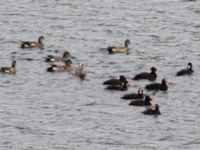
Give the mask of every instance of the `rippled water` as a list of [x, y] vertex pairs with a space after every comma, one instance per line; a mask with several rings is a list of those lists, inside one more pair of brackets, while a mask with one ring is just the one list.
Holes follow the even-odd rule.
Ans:
[[[199, 71], [200, 67], [199, 63], [200, 31], [200, 0], [192, 2], [181, 0], [135, 0], [131, 1], [115, 0], [82, 0], [66, 1], [50, 0], [46, 1], [34, 0], [22, 0], [18, 1], [6, 0], [0, 0], [0, 50], [1, 66], [9, 66], [13, 59], [17, 59], [17, 75], [0, 74], [0, 149], [5, 150], [75, 150], [79, 149], [118, 150], [181, 150], [185, 149], [198, 150], [200, 143], [200, 119], [199, 80], [200, 76]], [[123, 94], [137, 91], [138, 87], [144, 87], [149, 81], [134, 82], [130, 81], [130, 86], [128, 92], [115, 92], [105, 91], [102, 82], [112, 77], [118, 77], [121, 73], [132, 78], [137, 72], [148, 71], [151, 66], [156, 66], [159, 70], [158, 83], [164, 77], [170, 80], [173, 84], [166, 93], [162, 92], [155, 93], [145, 92], [155, 96], [160, 107], [162, 115], [157, 117], [145, 116], [141, 113], [144, 109], [128, 106], [129, 102], [119, 99]], [[50, 64], [44, 62], [44, 57], [49, 54], [60, 55], [66, 50], [70, 51], [73, 56], [73, 65], [77, 66], [81, 62], [85, 63], [88, 74], [86, 80], [82, 81], [68, 73], [46, 73], [46, 69]], [[45, 50], [33, 49], [19, 49], [20, 40], [32, 40], [41, 35], [45, 37]], [[129, 54], [108, 55], [102, 48], [114, 45], [122, 45], [127, 37], [131, 42]], [[175, 77], [175, 72], [185, 67], [189, 61], [193, 62], [195, 73], [191, 76]]]

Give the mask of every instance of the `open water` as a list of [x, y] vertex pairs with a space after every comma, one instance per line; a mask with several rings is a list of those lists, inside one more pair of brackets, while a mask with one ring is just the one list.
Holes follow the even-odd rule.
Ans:
[[[14, 75], [0, 74], [0, 150], [121, 150], [199, 150], [200, 144], [200, 101], [199, 97], [200, 89], [200, 65], [199, 61], [200, 55], [200, 1], [168, 0], [77, 0], [70, 1], [63, 0], [0, 0], [0, 66], [9, 66], [14, 58], [17, 62], [17, 73]], [[144, 87], [149, 81], [130, 82], [128, 92], [111, 92], [104, 89], [102, 82], [110, 78], [117, 78], [121, 74], [131, 77], [138, 73], [149, 70], [153, 65], [159, 69], [157, 83], [166, 78], [173, 83], [167, 92], [144, 92], [156, 97], [162, 115], [157, 117], [145, 116], [141, 113], [145, 108], [129, 107], [127, 102], [119, 98], [126, 93], [136, 92], [139, 87]], [[83, 81], [66, 72], [60, 73], [47, 73], [46, 68], [51, 65], [43, 61], [48, 54], [61, 55], [67, 49], [72, 55], [73, 66], [77, 66], [83, 62], [87, 71], [87, 78]], [[20, 41], [37, 39], [42, 34], [45, 38], [45, 50], [35, 49], [20, 49]], [[106, 51], [101, 49], [110, 46], [122, 46], [126, 38], [131, 41], [129, 54], [122, 54], [108, 55]], [[194, 72], [193, 76], [176, 77], [175, 73], [186, 66], [188, 62], [193, 62]]]

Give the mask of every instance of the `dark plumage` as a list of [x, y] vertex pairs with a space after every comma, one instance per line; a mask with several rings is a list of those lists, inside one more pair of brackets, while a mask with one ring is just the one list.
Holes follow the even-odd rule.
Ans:
[[130, 44], [130, 40], [126, 39], [128, 40], [125, 40], [125, 46], [123, 47], [108, 47], [107, 49], [109, 53], [110, 54], [117, 53], [121, 53], [129, 51], [128, 50], [128, 45]]
[[127, 83], [123, 83], [123, 85], [111, 85], [105, 88], [108, 90], [122, 91], [126, 91], [127, 89]]
[[49, 66], [46, 71], [49, 72], [60, 72], [69, 71], [67, 70], [71, 71], [71, 66], [72, 62], [69, 58], [68, 60], [66, 60], [64, 65], [60, 65], [52, 64], [50, 68]]
[[147, 79], [152, 81], [155, 80], [156, 80], [157, 76], [157, 72], [156, 74], [157, 69], [155, 67], [151, 67], [151, 72], [149, 73], [145, 72], [138, 74], [133, 78], [131, 79], [136, 80]]
[[15, 59], [12, 63], [11, 67], [1, 67], [0, 70], [1, 73], [14, 74], [16, 73], [16, 62]]
[[135, 100], [130, 102], [129, 105], [136, 106], [150, 106], [151, 104], [151, 102], [152, 100], [150, 96], [145, 96], [145, 100], [141, 99], [139, 100]]
[[58, 56], [48, 55], [45, 59], [46, 62], [63, 62], [69, 58], [70, 57], [70, 53], [66, 51], [63, 53], [63, 56]]
[[191, 75], [193, 73], [192, 64], [193, 63], [189, 62], [186, 69], [183, 69], [177, 72], [176, 75], [177, 76], [187, 75]]
[[159, 105], [158, 104], [154, 104], [156, 105], [151, 107], [153, 108], [148, 109], [143, 112], [144, 115], [161, 115], [161, 113], [159, 109]]
[[107, 80], [102, 83], [105, 85], [123, 85], [123, 83], [126, 83], [127, 85], [128, 82], [125, 76], [121, 75], [120, 75], [119, 79], [113, 79]]
[[162, 83], [153, 83], [148, 85], [147, 84], [145, 88], [149, 90], [158, 90], [167, 91], [168, 87], [167, 81], [168, 80], [164, 79], [163, 78]]
[[136, 93], [126, 94], [122, 97], [121, 98], [126, 100], [135, 99], [143, 99], [144, 98], [143, 89], [138, 89], [138, 92]]
[[39, 48], [43, 49], [44, 45], [43, 43], [44, 37], [42, 36], [41, 35], [38, 39], [38, 41], [22, 41], [21, 44], [21, 48]]

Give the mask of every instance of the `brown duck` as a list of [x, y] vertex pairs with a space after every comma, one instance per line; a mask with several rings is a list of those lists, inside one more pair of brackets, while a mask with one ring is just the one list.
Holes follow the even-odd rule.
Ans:
[[15, 74], [16, 72], [16, 62], [15, 59], [12, 63], [12, 66], [10, 67], [1, 67], [0, 69], [1, 74], [2, 73]]
[[63, 54], [63, 56], [58, 56], [48, 55], [45, 59], [46, 62], [64, 62], [66, 60], [70, 57], [70, 53], [67, 51], [66, 50]]
[[38, 41], [22, 41], [21, 44], [21, 48], [38, 48], [43, 49], [44, 47], [43, 41], [44, 39], [43, 35], [42, 37], [41, 35], [38, 39]]
[[130, 40], [126, 39], [128, 40], [125, 40], [125, 43], [124, 47], [108, 47], [107, 49], [109, 53], [110, 54], [117, 53], [121, 53], [129, 51], [128, 50], [128, 45], [130, 44]]
[[71, 71], [72, 68], [71, 67], [72, 61], [69, 59], [67, 59], [64, 63], [64, 65], [60, 65], [52, 64], [50, 68], [49, 66], [47, 69], [47, 72], [58, 72]]
[[84, 79], [86, 75], [86, 71], [85, 71], [83, 63], [82, 65], [81, 63], [79, 67], [75, 69], [75, 75], [79, 77], [81, 77], [79, 78], [83, 80]]

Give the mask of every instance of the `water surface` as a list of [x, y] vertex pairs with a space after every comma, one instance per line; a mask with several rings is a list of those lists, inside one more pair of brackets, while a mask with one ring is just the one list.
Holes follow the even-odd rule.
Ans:
[[[141, 1], [89, 0], [60, 1], [56, 0], [43, 1], [35, 0], [20, 0], [22, 1], [0, 0], [0, 7], [0, 46], [1, 66], [9, 66], [14, 58], [17, 62], [17, 75], [0, 74], [0, 89], [0, 149], [7, 150], [77, 150], [81, 149], [116, 150], [181, 150], [185, 149], [198, 150], [200, 143], [200, 120], [199, 81], [200, 75], [199, 71], [200, 23], [200, 1], [191, 2], [182, 0], [145, 0]], [[130, 86], [127, 92], [112, 92], [104, 90], [103, 81], [113, 77], [117, 78], [121, 74], [132, 77], [137, 73], [149, 70], [153, 65], [159, 69], [158, 82], [165, 78], [173, 82], [168, 91], [155, 93], [144, 91], [155, 96], [160, 107], [162, 115], [158, 117], [144, 116], [141, 112], [145, 109], [127, 106], [129, 102], [119, 99], [123, 94], [137, 91], [137, 89], [149, 83], [148, 81], [134, 82], [130, 81]], [[50, 64], [44, 62], [44, 57], [49, 54], [60, 55], [66, 50], [70, 51], [73, 56], [73, 65], [78, 66], [82, 61], [85, 65], [88, 73], [86, 80], [82, 81], [68, 73], [47, 73], [46, 69]], [[33, 49], [19, 49], [20, 40], [32, 40], [41, 35], [45, 37], [45, 50]], [[122, 45], [126, 39], [131, 39], [130, 54], [108, 55], [102, 48], [114, 45]], [[175, 77], [175, 73], [186, 66], [189, 61], [193, 62], [195, 73], [191, 76]]]

